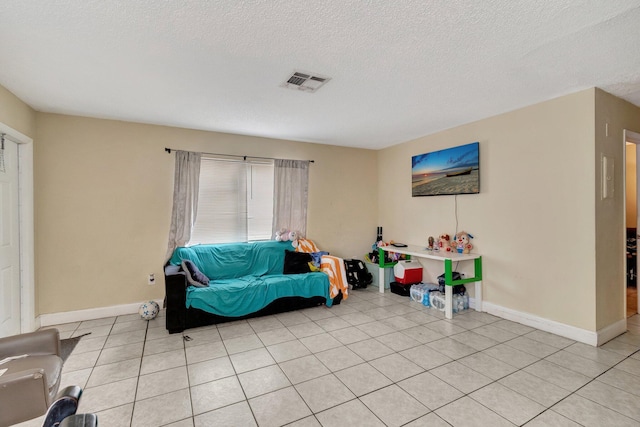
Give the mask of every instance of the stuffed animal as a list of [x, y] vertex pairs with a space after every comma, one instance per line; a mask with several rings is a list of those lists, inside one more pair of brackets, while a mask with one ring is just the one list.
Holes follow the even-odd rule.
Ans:
[[452, 252], [453, 250], [451, 246], [450, 240], [451, 240], [449, 235], [447, 234], [443, 234], [439, 236], [439, 238], [437, 246], [438, 250], [444, 252]]
[[289, 233], [287, 229], [285, 228], [281, 228], [280, 230], [276, 231], [275, 236], [275, 240], [278, 241], [282, 241], [284, 242], [289, 241]]
[[372, 245], [372, 249], [375, 251], [377, 251], [377, 249], [381, 247], [388, 246], [389, 244], [381, 240], [376, 242]]
[[290, 241], [293, 248], [297, 249], [297, 248], [299, 244], [298, 239], [302, 239], [304, 237], [295, 231], [291, 231], [288, 233], [289, 241]]
[[456, 234], [454, 241], [451, 242], [451, 247], [460, 253], [468, 254], [473, 247], [469, 240], [473, 238], [473, 236], [466, 232], [462, 231]]

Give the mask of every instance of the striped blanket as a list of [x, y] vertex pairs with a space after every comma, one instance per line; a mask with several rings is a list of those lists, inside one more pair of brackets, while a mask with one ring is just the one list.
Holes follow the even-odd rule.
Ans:
[[330, 297], [334, 298], [342, 291], [343, 298], [345, 301], [348, 297], [348, 286], [343, 259], [333, 256], [327, 255], [323, 255], [321, 259], [321, 271], [328, 275], [330, 284]]
[[319, 250], [313, 241], [306, 239], [302, 238], [298, 238], [296, 242], [297, 242], [297, 246], [294, 242], [295, 247], [295, 251], [298, 252], [310, 253], [319, 252]]
[[[333, 300], [342, 290], [343, 299], [346, 300], [348, 297], [348, 283], [346, 277], [346, 272], [343, 259], [334, 256], [326, 255], [322, 255], [320, 265], [320, 270], [329, 276], [330, 288], [330, 296]], [[296, 252], [300, 252], [315, 253], [320, 252], [318, 248], [313, 241], [302, 238], [297, 239]]]

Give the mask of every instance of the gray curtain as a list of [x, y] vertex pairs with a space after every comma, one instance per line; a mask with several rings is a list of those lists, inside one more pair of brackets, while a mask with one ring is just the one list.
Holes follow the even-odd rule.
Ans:
[[166, 260], [170, 258], [177, 247], [185, 246], [189, 242], [191, 235], [191, 231], [196, 219], [198, 200], [200, 166], [201, 158], [201, 153], [181, 151], [175, 151], [175, 167], [173, 201], [173, 205]]
[[307, 209], [308, 193], [309, 167], [309, 161], [289, 160], [276, 159], [274, 166], [274, 207], [273, 216], [272, 237], [275, 237], [275, 232], [283, 228], [300, 233], [301, 238], [306, 236]]

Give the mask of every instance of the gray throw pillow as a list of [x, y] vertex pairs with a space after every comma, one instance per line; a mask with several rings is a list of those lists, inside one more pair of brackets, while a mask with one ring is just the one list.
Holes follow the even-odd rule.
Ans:
[[184, 271], [185, 271], [188, 283], [196, 287], [208, 287], [209, 282], [209, 278], [201, 272], [195, 264], [190, 260], [183, 260], [181, 264]]

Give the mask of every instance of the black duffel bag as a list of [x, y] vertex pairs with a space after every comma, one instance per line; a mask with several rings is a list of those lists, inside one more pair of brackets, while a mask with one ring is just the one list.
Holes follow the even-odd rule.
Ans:
[[[463, 295], [466, 293], [466, 287], [461, 284], [459, 285], [454, 285], [452, 290], [454, 295], [458, 294]], [[445, 293], [445, 274], [443, 274], [438, 277], [439, 292]], [[460, 273], [454, 271], [452, 274], [452, 280], [459, 280], [463, 278]]]

